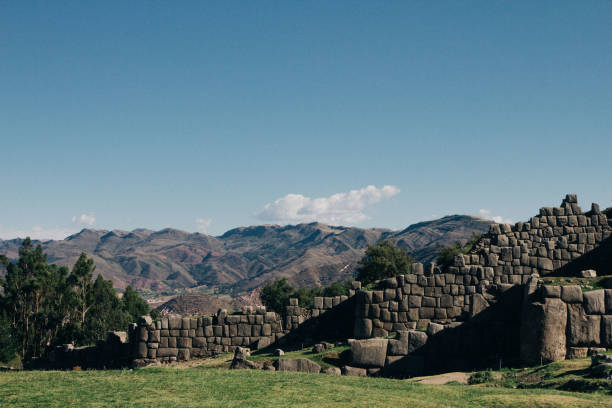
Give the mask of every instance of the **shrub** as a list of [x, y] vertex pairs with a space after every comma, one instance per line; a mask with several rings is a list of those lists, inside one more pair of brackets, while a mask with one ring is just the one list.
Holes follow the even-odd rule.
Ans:
[[473, 233], [470, 239], [464, 244], [461, 243], [461, 241], [457, 241], [453, 244], [449, 246], [441, 248], [438, 252], [436, 263], [438, 265], [443, 269], [447, 269], [448, 267], [453, 266], [454, 260], [456, 255], [463, 254], [467, 254], [471, 252], [474, 246], [480, 238], [480, 236], [474, 233]]
[[491, 372], [492, 371], [489, 370], [485, 371], [475, 372], [471, 374], [468, 380], [468, 384], [472, 385], [486, 383], [493, 381], [493, 377]]
[[393, 241], [387, 240], [368, 247], [364, 256], [359, 262], [357, 273], [357, 278], [362, 284], [367, 285], [375, 281], [403, 274], [409, 274], [412, 261], [411, 257], [403, 250], [397, 247]]

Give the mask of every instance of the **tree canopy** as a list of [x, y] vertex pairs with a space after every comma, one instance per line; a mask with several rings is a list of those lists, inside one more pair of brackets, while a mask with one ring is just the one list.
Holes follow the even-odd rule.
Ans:
[[101, 274], [92, 282], [95, 267], [92, 259], [88, 259], [85, 253], [81, 254], [70, 272], [67, 268], [48, 263], [40, 245], [35, 247], [30, 239], [26, 238], [20, 247], [18, 260], [12, 262], [5, 256], [0, 256], [0, 264], [5, 270], [4, 278], [0, 280], [0, 361], [5, 361], [17, 352], [21, 360], [27, 362], [34, 358], [43, 356], [49, 347], [59, 344], [73, 342], [78, 345], [90, 344], [105, 337], [107, 330], [126, 330], [129, 324], [139, 316], [148, 312], [148, 304], [129, 286], [123, 299], [119, 299], [110, 281], [104, 280]]
[[405, 251], [397, 247], [393, 241], [389, 240], [385, 240], [379, 243], [368, 247], [364, 256], [359, 262], [357, 270], [357, 279], [365, 285], [372, 283], [379, 280], [403, 274], [408, 274], [411, 272], [410, 267], [413, 259]]
[[453, 244], [449, 246], [441, 248], [438, 252], [438, 255], [436, 260], [436, 264], [440, 266], [443, 270], [453, 265], [455, 256], [461, 254], [466, 254], [470, 253], [476, 243], [480, 239], [480, 235], [473, 233], [470, 239], [465, 242], [465, 244], [459, 241], [457, 241]]
[[301, 307], [312, 307], [314, 303], [314, 297], [321, 296], [340, 296], [348, 294], [348, 282], [335, 282], [328, 286], [309, 288], [295, 288], [290, 285], [285, 277], [274, 281], [270, 282], [263, 287], [260, 298], [268, 310], [276, 312], [280, 314], [284, 314], [285, 308], [289, 303], [289, 298], [297, 298]]

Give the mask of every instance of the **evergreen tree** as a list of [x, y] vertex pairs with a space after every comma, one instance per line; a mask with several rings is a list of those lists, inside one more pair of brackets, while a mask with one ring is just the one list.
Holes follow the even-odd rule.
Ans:
[[81, 253], [72, 270], [72, 272], [69, 278], [69, 282], [74, 288], [75, 293], [78, 318], [81, 325], [84, 324], [87, 313], [91, 307], [93, 300], [91, 296], [92, 286], [92, 278], [95, 267], [93, 263], [93, 259], [87, 259], [86, 253]]
[[121, 301], [112, 286], [112, 282], [108, 280], [104, 280], [99, 274], [93, 285], [91, 296], [95, 300], [86, 316], [84, 328], [84, 333], [83, 344], [93, 344], [96, 340], [103, 339], [108, 331], [113, 330], [125, 330], [133, 320], [128, 312], [123, 309]]
[[391, 277], [402, 274], [409, 274], [412, 261], [411, 257], [403, 250], [397, 247], [393, 241], [387, 240], [368, 247], [364, 256], [359, 262], [357, 273], [357, 279], [364, 284], [368, 284], [382, 279]]
[[123, 308], [131, 317], [131, 321], [136, 321], [139, 317], [147, 314], [150, 308], [148, 304], [138, 293], [131, 285], [127, 286], [122, 298], [121, 301]]
[[260, 298], [268, 310], [276, 312], [280, 314], [284, 313], [285, 308], [289, 303], [289, 297], [293, 294], [294, 290], [288, 282], [286, 278], [282, 278], [269, 283], [264, 286], [261, 291]]

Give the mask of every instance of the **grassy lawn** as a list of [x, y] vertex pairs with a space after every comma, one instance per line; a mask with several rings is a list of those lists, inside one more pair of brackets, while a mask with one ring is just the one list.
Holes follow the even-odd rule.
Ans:
[[551, 285], [559, 285], [563, 286], [570, 285], [576, 285], [581, 286], [582, 290], [587, 291], [598, 289], [603, 289], [607, 288], [612, 280], [612, 276], [609, 275], [605, 276], [600, 276], [593, 278], [567, 277], [542, 277], [544, 284]]
[[278, 407], [287, 406], [342, 407], [365, 406], [371, 407], [394, 406], [427, 407], [612, 407], [612, 397], [603, 393], [564, 392], [551, 389], [516, 389], [493, 385], [425, 385], [407, 381], [377, 378], [338, 377], [316, 374], [219, 369], [204, 365], [185, 368], [167, 367], [155, 367], [129, 371], [29, 371], [0, 373], [0, 406], [82, 407], [123, 406], [148, 407], [176, 406], [187, 407]]
[[312, 352], [312, 347], [307, 348], [302, 350], [285, 352], [283, 356], [279, 357], [273, 356], [273, 349], [266, 349], [254, 351], [249, 359], [254, 361], [267, 360], [275, 360], [281, 358], [306, 358], [318, 363], [322, 368], [333, 367], [331, 366], [340, 367], [347, 365], [350, 361], [350, 357], [347, 353], [351, 350], [349, 345], [333, 347], [321, 353], [316, 353]]

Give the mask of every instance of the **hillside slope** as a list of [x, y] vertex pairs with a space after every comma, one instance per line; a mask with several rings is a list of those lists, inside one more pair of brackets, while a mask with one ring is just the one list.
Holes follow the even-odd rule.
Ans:
[[[114, 282], [115, 287], [122, 289], [128, 285], [158, 293], [199, 286], [218, 289], [222, 292], [236, 294], [250, 291], [275, 278], [286, 277], [294, 286], [319, 286], [351, 277], [357, 263], [368, 246], [386, 238], [394, 239], [418, 260], [427, 262], [433, 259], [438, 248], [458, 240], [466, 240], [474, 233], [482, 233], [488, 230], [490, 221], [468, 216], [456, 215], [413, 225], [399, 232], [376, 228], [366, 229], [351, 227], [332, 226], [316, 223], [283, 226], [264, 225], [232, 229], [221, 236], [215, 237], [168, 228], [158, 231], [140, 229], [132, 231], [86, 229], [63, 240], [41, 242], [49, 261], [61, 265], [72, 266], [82, 251], [95, 260], [96, 271]], [[22, 239], [0, 241], [0, 253], [15, 259]]]

